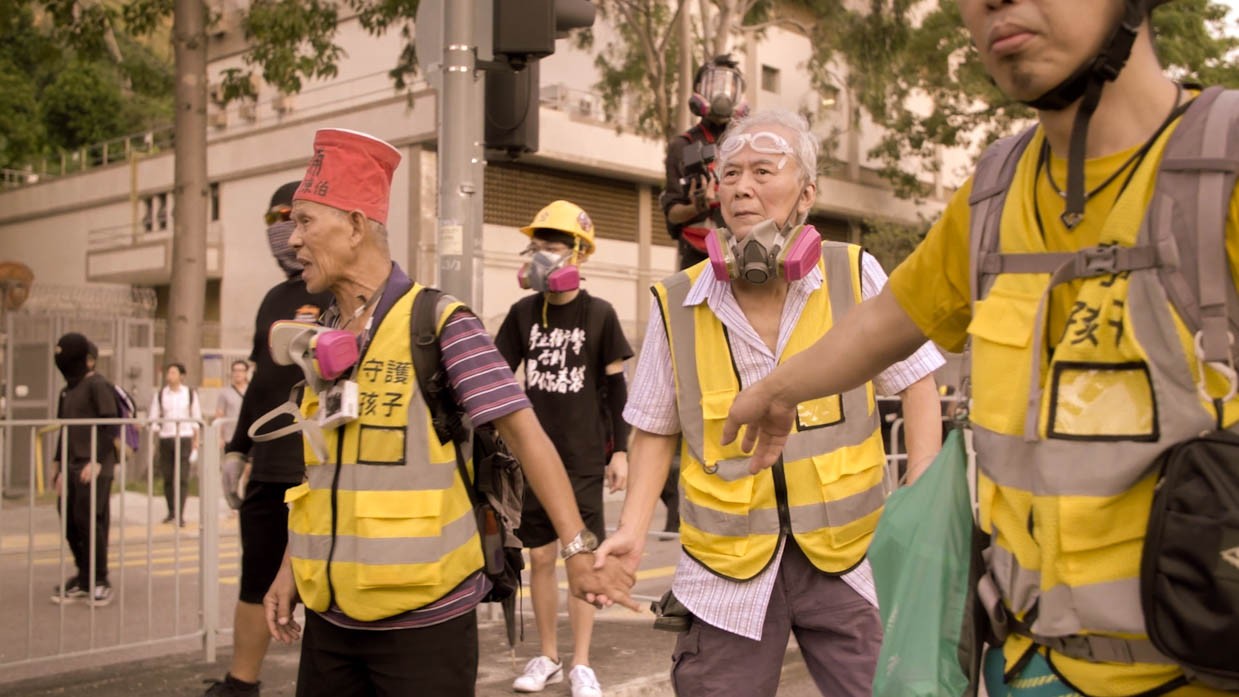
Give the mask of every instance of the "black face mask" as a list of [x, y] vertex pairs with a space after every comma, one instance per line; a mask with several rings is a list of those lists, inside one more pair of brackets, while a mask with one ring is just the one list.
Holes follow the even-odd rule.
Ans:
[[55, 351], [54, 362], [70, 387], [74, 386], [84, 378], [89, 372], [87, 361], [91, 351], [91, 344], [85, 337], [79, 334], [67, 334], [58, 341]]
[[294, 221], [281, 221], [269, 226], [267, 232], [269, 245], [275, 259], [285, 274], [291, 277], [300, 275], [303, 269], [302, 265], [296, 259], [296, 252], [291, 246], [288, 241], [296, 226]]

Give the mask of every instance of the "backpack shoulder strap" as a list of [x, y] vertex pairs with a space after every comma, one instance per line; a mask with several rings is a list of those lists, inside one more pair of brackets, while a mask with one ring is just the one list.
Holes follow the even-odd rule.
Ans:
[[1239, 172], [1239, 92], [1214, 87], [1204, 90], [1187, 111], [1167, 144], [1160, 167], [1154, 197], [1146, 219], [1146, 232], [1150, 241], [1169, 262], [1158, 269], [1164, 288], [1189, 329], [1196, 333], [1197, 359], [1229, 372], [1233, 390], [1235, 383], [1233, 337], [1239, 333], [1239, 296], [1230, 277], [1225, 246], [1230, 206]]
[[436, 433], [441, 442], [446, 442], [452, 435], [440, 429], [448, 420], [441, 397], [442, 385], [436, 382], [440, 369], [441, 357], [439, 345], [436, 307], [443, 292], [433, 288], [423, 288], [414, 299], [411, 315], [411, 356], [418, 387], [431, 414]]
[[985, 150], [978, 162], [973, 175], [971, 194], [969, 198], [970, 212], [970, 275], [971, 298], [974, 303], [982, 297], [987, 289], [986, 281], [992, 274], [987, 271], [986, 257], [995, 254], [999, 248], [999, 235], [1003, 208], [1020, 159], [1036, 132], [1035, 125], [1016, 135], [1001, 139]]

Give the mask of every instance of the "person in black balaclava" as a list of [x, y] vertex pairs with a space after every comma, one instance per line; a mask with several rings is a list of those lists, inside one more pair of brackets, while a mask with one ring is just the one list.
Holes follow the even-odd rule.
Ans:
[[[58, 435], [55, 461], [59, 468], [53, 476], [53, 488], [59, 492], [58, 507], [66, 519], [66, 538], [77, 568], [77, 574], [54, 588], [51, 600], [55, 603], [85, 602], [97, 606], [107, 606], [112, 600], [112, 590], [108, 581], [107, 550], [110, 515], [110, 493], [116, 459], [114, 440], [118, 430], [116, 426], [68, 426], [63, 436]], [[57, 417], [61, 419], [111, 419], [119, 416], [116, 395], [112, 386], [104, 377], [94, 372], [98, 351], [96, 346], [80, 333], [70, 333], [59, 338], [53, 360], [68, 384], [60, 393]], [[96, 515], [90, 515], [93, 496]], [[93, 569], [91, 551], [92, 538], [94, 542]]]
[[291, 219], [292, 198], [301, 180], [282, 185], [272, 196], [265, 219], [270, 250], [287, 278], [269, 290], [258, 309], [250, 361], [255, 365], [253, 379], [244, 395], [233, 437], [225, 448], [227, 454], [222, 466], [223, 488], [233, 506], [239, 506], [242, 547], [240, 591], [234, 615], [234, 650], [228, 673], [222, 681], [215, 681], [206, 692], [206, 696], [259, 695], [259, 676], [270, 638], [261, 601], [277, 572], [286, 546], [288, 527], [284, 492], [303, 481], [304, 467], [301, 436], [294, 434], [273, 441], [253, 442], [247, 431], [256, 419], [289, 399], [290, 389], [304, 377], [298, 367], [275, 365], [268, 348], [268, 330], [276, 320], [293, 319], [313, 322], [330, 303], [331, 293], [310, 294], [301, 278], [302, 267], [288, 241], [296, 224]]

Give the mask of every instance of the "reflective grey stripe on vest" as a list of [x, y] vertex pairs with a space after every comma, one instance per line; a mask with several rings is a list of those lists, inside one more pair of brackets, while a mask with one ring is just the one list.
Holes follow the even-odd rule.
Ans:
[[[793, 532], [801, 533], [817, 531], [830, 527], [839, 527], [855, 521], [881, 508], [885, 499], [883, 488], [879, 485], [840, 500], [790, 507], [789, 512]], [[681, 501], [681, 516], [695, 527], [716, 535], [735, 537], [742, 537], [750, 535], [777, 535], [780, 531], [777, 508], [751, 509], [747, 515], [731, 514], [701, 506], [689, 499]]]
[[434, 563], [439, 561], [445, 553], [463, 546], [473, 538], [477, 531], [473, 513], [471, 509], [457, 519], [443, 526], [441, 533], [438, 537], [391, 538], [369, 538], [338, 534], [335, 537], [335, 550], [332, 554], [332, 536], [304, 534], [289, 531], [289, 551], [294, 558], [327, 562], [329, 554], [333, 563], [357, 563], [371, 565], [411, 564]]
[[[457, 470], [455, 459], [449, 462], [424, 465], [412, 465], [417, 471], [415, 476], [404, 470], [411, 465], [347, 465], [341, 468], [338, 491], [362, 491], [445, 490], [454, 486]], [[306, 473], [311, 489], [331, 489], [335, 466], [309, 466]]]

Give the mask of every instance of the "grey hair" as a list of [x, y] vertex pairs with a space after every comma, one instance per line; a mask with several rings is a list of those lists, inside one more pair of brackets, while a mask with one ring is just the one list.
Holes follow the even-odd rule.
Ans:
[[768, 109], [755, 112], [746, 116], [733, 119], [719, 140], [719, 153], [717, 166], [720, 171], [727, 165], [727, 156], [723, 155], [722, 145], [730, 138], [739, 134], [756, 132], [772, 125], [780, 126], [794, 134], [790, 142], [795, 160], [800, 168], [803, 183], [815, 182], [817, 177], [818, 151], [818, 142], [811, 132], [808, 122], [803, 116], [786, 109]]

